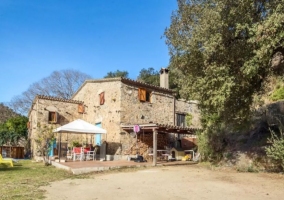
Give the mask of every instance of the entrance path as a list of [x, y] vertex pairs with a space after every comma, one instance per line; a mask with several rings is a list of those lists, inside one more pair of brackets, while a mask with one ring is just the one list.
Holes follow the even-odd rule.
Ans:
[[284, 195], [284, 176], [276, 174], [252, 173], [239, 173], [229, 169], [219, 170], [212, 170], [196, 165], [184, 165], [180, 166], [149, 167], [139, 170], [135, 170], [105, 173], [101, 174], [95, 173], [88, 179], [69, 179], [52, 183], [48, 186], [41, 187], [41, 189], [46, 190], [46, 197], [51, 200], [58, 199], [62, 200], [66, 199], [71, 200], [85, 199], [96, 200], [107, 200], [111, 199], [120, 200], [151, 200], [170, 199], [213, 200], [229, 199], [232, 200], [258, 200], [267, 199], [276, 200], [283, 199]]

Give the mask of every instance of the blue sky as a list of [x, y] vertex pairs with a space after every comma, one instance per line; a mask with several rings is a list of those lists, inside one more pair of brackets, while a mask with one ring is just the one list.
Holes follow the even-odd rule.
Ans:
[[27, 90], [30, 85], [50, 75], [54, 70], [73, 69], [86, 73], [96, 79], [101, 78], [111, 71], [122, 70], [129, 71], [129, 78], [136, 79], [141, 69], [152, 67], [157, 70], [169, 64], [168, 48], [165, 43], [165, 38], [161, 38], [166, 27], [170, 26], [171, 13], [178, 8], [176, 0], [61, 0], [40, 1], [36, 0], [0, 0], [0, 7], [0, 102], [6, 103], [16, 96]]

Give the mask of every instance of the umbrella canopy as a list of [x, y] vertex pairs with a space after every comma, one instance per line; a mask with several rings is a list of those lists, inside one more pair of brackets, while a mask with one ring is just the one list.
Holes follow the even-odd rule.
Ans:
[[106, 130], [89, 123], [83, 120], [79, 119], [76, 120], [60, 127], [59, 127], [52, 131], [55, 132], [68, 132], [79, 133], [100, 134], [106, 134]]

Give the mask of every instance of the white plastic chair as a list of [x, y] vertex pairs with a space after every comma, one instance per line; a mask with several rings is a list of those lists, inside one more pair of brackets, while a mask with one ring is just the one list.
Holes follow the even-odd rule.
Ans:
[[96, 148], [92, 151], [87, 151], [86, 158], [86, 160], [96, 160]]
[[[79, 160], [82, 161], [84, 157], [84, 152], [82, 147], [74, 147], [72, 151], [73, 161]], [[80, 149], [79, 151], [77, 150]]]

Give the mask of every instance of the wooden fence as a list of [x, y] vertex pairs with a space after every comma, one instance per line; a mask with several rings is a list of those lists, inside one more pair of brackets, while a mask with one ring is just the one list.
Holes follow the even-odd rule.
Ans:
[[20, 147], [8, 146], [0, 146], [0, 153], [4, 158], [7, 157], [18, 159], [23, 159], [24, 157], [24, 147]]

